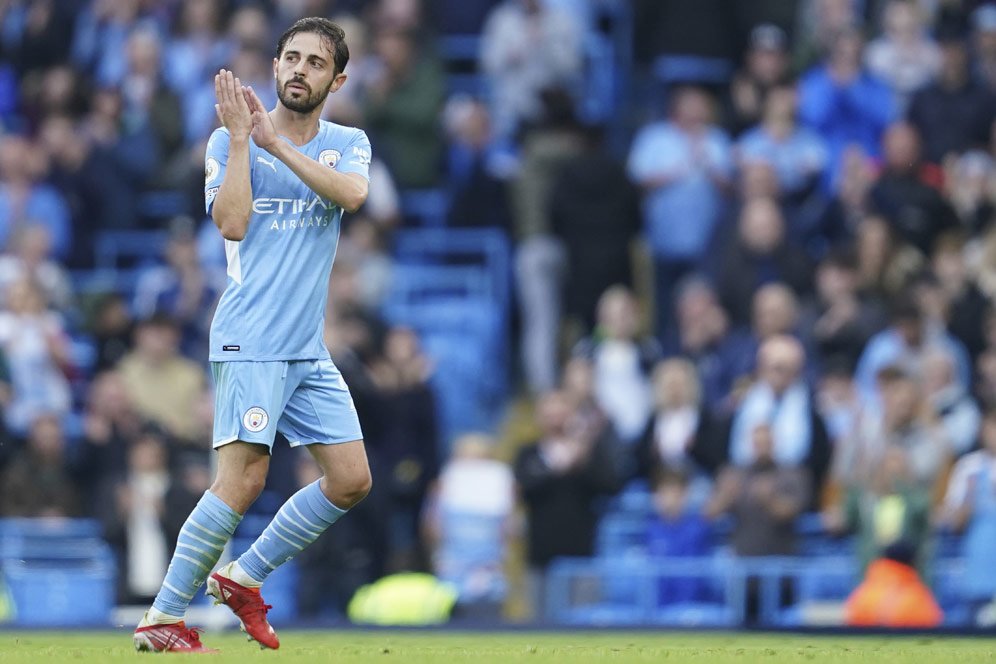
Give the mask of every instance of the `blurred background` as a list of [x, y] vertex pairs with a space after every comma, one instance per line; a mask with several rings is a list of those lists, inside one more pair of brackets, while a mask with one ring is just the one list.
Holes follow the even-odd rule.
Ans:
[[[211, 480], [212, 389], [206, 370], [208, 324], [226, 279], [223, 240], [203, 211], [204, 148], [215, 121], [212, 73], [225, 66], [275, 104], [271, 67], [277, 35], [299, 16], [326, 15], [345, 27], [351, 54], [346, 87], [327, 101], [324, 118], [365, 129], [374, 145], [370, 199], [343, 223], [326, 320], [328, 344], [354, 395], [375, 479], [371, 497], [266, 584], [274, 623], [528, 621], [556, 624], [778, 626], [881, 623], [970, 627], [996, 624], [996, 227], [996, 4], [956, 0], [0, 0], [0, 618], [20, 625], [109, 622], [115, 607], [145, 606], [158, 589], [181, 523]], [[230, 552], [244, 551], [287, 496], [318, 475], [308, 454], [277, 444], [266, 492], [239, 527]], [[917, 598], [896, 615], [877, 610], [883, 587], [887, 595]], [[455, 600], [436, 608], [418, 594], [443, 587]], [[413, 597], [418, 611], [391, 611]]]

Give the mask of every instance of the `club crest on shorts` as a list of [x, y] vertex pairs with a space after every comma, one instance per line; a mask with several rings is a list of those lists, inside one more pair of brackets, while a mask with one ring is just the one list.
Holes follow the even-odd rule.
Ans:
[[262, 407], [255, 406], [248, 409], [242, 418], [242, 422], [245, 429], [251, 432], [259, 432], [266, 428], [269, 419], [266, 411]]
[[339, 151], [331, 149], [323, 150], [319, 155], [318, 162], [330, 168], [334, 168], [342, 156]]

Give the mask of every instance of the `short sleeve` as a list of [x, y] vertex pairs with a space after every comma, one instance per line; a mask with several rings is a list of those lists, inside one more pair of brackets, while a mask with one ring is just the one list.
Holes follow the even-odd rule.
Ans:
[[682, 172], [687, 158], [687, 150], [675, 137], [673, 133], [658, 125], [652, 125], [641, 130], [634, 141], [627, 165], [627, 169], [631, 179], [638, 184], [662, 175], [669, 175]]
[[335, 170], [344, 173], [355, 173], [359, 174], [369, 181], [369, 168], [372, 156], [370, 141], [363, 131], [357, 129], [352, 139], [347, 146], [344, 153], [335, 166]]
[[205, 158], [205, 207], [206, 213], [211, 214], [212, 206], [224, 177], [226, 171], [230, 140], [229, 134], [225, 128], [217, 128], [211, 135], [208, 141]]

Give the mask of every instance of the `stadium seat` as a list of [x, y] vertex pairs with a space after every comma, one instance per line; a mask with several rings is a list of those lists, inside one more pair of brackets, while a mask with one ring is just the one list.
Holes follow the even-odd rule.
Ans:
[[99, 270], [112, 271], [125, 267], [133, 267], [159, 261], [168, 238], [166, 231], [142, 230], [123, 230], [121, 231], [102, 231], [97, 234], [95, 241], [95, 265]]
[[449, 205], [447, 193], [442, 189], [424, 189], [420, 190], [406, 190], [401, 192], [401, 205], [405, 218], [416, 221], [418, 225], [425, 227], [441, 227], [445, 225], [446, 213]]
[[14, 604], [13, 625], [27, 627], [86, 626], [107, 625], [115, 600], [116, 565], [110, 548], [100, 537], [100, 525], [92, 520], [58, 519], [0, 519], [0, 568]]
[[669, 85], [681, 83], [720, 84], [727, 83], [733, 71], [732, 63], [724, 59], [685, 55], [668, 55], [657, 58], [653, 66], [654, 72], [660, 81]]
[[[744, 578], [737, 564], [733, 564], [724, 556], [719, 555], [702, 558], [668, 558], [650, 561], [634, 559], [560, 559], [553, 562], [547, 574], [545, 615], [551, 622], [573, 625], [617, 625], [730, 626], [741, 620], [744, 594]], [[689, 602], [671, 602], [660, 594], [662, 580], [701, 579], [707, 595], [715, 596], [715, 601]]]

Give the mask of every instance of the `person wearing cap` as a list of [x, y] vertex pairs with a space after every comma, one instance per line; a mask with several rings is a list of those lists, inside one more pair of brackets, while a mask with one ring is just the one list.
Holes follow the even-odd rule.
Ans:
[[936, 36], [940, 49], [940, 67], [935, 81], [913, 94], [906, 116], [922, 136], [924, 157], [929, 161], [940, 164], [952, 153], [961, 153], [971, 148], [985, 146], [988, 140], [990, 128], [996, 116], [996, 98], [981, 79], [971, 76], [969, 50], [964, 32], [956, 26], [942, 26]]
[[768, 92], [785, 77], [789, 70], [788, 41], [785, 32], [777, 25], [766, 23], [755, 26], [750, 33], [744, 68], [735, 75], [730, 88], [730, 103], [728, 123], [732, 131], [736, 135], [761, 121], [765, 111], [765, 102]]
[[890, 0], [882, 14], [882, 34], [868, 45], [865, 55], [865, 63], [869, 71], [886, 82], [903, 102], [914, 92], [928, 83], [939, 71], [941, 58], [938, 47], [926, 34], [922, 13], [917, 5], [903, 0]]

